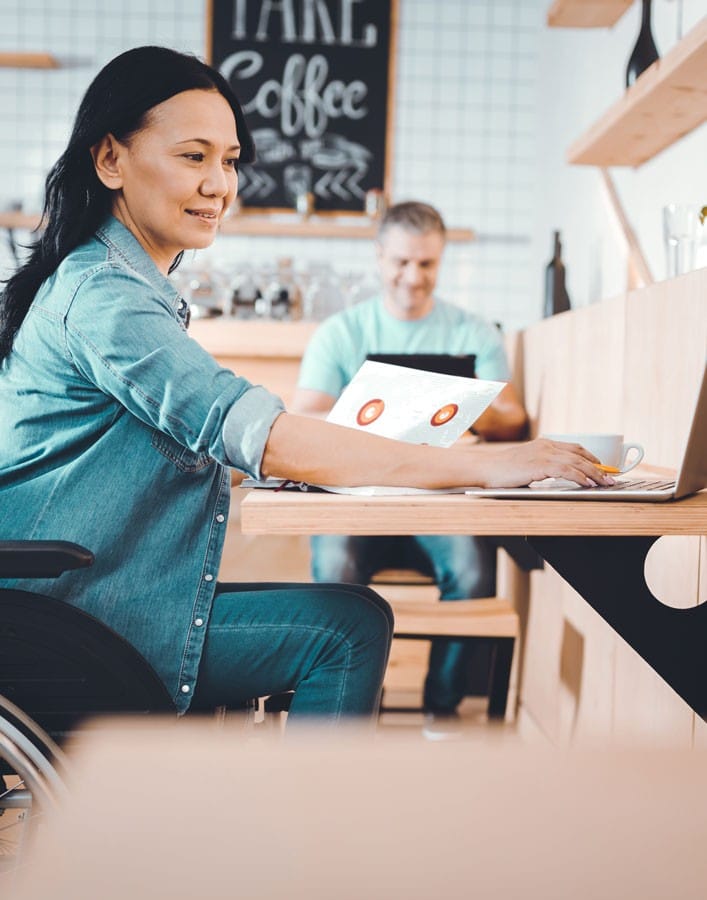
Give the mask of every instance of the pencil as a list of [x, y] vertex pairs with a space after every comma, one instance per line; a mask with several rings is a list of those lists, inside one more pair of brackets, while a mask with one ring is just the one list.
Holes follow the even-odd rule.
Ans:
[[598, 469], [608, 474], [620, 474], [620, 469], [616, 467], [600, 464], [595, 464]]

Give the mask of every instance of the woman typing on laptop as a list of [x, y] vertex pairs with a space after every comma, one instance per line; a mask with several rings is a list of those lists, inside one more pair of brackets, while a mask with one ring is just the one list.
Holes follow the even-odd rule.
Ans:
[[521, 485], [553, 475], [586, 484], [606, 482], [596, 458], [580, 447], [541, 440], [502, 450], [443, 449], [400, 442], [286, 412], [278, 397], [223, 368], [187, 334], [188, 309], [168, 278], [186, 249], [209, 247], [237, 193], [239, 159], [251, 162], [254, 148], [239, 104], [221, 75], [196, 59], [162, 48], [144, 46], [120, 55], [99, 73], [84, 97], [66, 150], [48, 177], [42, 234], [0, 298], [0, 539], [64, 539], [85, 545], [95, 553], [95, 565], [36, 587], [91, 612], [129, 639], [157, 669], [181, 713], [191, 705], [211, 707], [295, 689], [291, 720], [370, 716], [376, 709], [392, 631], [392, 617], [386, 603], [368, 588], [346, 585], [223, 585], [216, 583], [228, 514], [231, 466], [259, 479], [267, 476], [341, 486], [375, 484], [432, 488]]

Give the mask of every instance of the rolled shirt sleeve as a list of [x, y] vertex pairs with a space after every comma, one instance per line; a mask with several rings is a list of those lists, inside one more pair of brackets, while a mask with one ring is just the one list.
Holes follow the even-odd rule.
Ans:
[[257, 479], [262, 478], [261, 471], [262, 457], [274, 420], [285, 410], [281, 400], [261, 386], [254, 386], [236, 401], [226, 415], [223, 428], [223, 441], [229, 464]]

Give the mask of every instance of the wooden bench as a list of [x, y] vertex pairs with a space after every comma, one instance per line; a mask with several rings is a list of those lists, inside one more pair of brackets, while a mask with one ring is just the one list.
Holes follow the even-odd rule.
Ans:
[[515, 642], [519, 634], [519, 617], [509, 600], [496, 597], [440, 602], [438, 587], [431, 578], [410, 570], [384, 570], [374, 576], [370, 586], [390, 603], [395, 617], [394, 638], [409, 640], [433, 640], [439, 638], [450, 638], [472, 641], [486, 639], [491, 642], [491, 654], [488, 693], [488, 717], [494, 719], [505, 718]]

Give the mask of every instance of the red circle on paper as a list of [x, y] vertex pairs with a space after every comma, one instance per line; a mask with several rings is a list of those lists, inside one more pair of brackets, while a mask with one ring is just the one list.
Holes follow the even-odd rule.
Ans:
[[445, 424], [453, 418], [457, 413], [459, 408], [457, 404], [453, 403], [449, 403], [437, 410], [430, 419], [430, 424], [435, 427]]
[[356, 417], [357, 423], [361, 426], [365, 426], [370, 424], [380, 417], [386, 405], [382, 399], [373, 399], [366, 402], [359, 411]]

